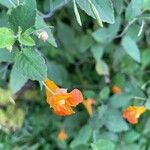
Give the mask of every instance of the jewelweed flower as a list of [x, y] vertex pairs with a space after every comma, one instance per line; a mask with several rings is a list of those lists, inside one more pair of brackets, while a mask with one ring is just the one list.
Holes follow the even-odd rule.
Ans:
[[116, 94], [120, 94], [122, 91], [122, 90], [119, 86], [115, 85], [112, 87], [112, 93]]
[[123, 118], [127, 120], [129, 123], [134, 124], [138, 123], [138, 119], [142, 113], [143, 114], [146, 110], [147, 109], [143, 106], [130, 106], [124, 110], [123, 114]]
[[68, 135], [67, 134], [64, 130], [65, 129], [61, 129], [59, 133], [58, 132], [58, 137], [57, 138], [62, 141], [65, 141], [66, 140]]
[[81, 90], [75, 89], [68, 93], [67, 90], [68, 89], [60, 88], [52, 81], [48, 79], [46, 79], [45, 82], [46, 91], [47, 103], [51, 106], [49, 107], [53, 108], [54, 113], [60, 116], [64, 116], [71, 115], [75, 113], [72, 107], [74, 107], [76, 106], [83, 101], [83, 96], [81, 92], [79, 91]]
[[93, 99], [86, 99], [88, 100], [84, 100], [83, 103], [84, 106], [90, 116], [94, 115], [93, 114], [92, 105], [96, 103], [97, 102]]

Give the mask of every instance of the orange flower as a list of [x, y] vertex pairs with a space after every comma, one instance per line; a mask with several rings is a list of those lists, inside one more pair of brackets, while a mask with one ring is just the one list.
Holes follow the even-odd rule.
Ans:
[[83, 103], [83, 104], [85, 108], [91, 117], [93, 114], [92, 105], [96, 103], [97, 102], [93, 99], [86, 99], [88, 100], [84, 100]]
[[65, 141], [67, 138], [67, 133], [63, 130], [65, 129], [61, 129], [59, 133], [58, 134], [58, 139], [62, 141]]
[[73, 109], [71, 108], [76, 106], [83, 101], [83, 97], [81, 92], [77, 89], [72, 90], [69, 94], [66, 89], [60, 88], [52, 81], [47, 79], [46, 81], [45, 79], [46, 94], [47, 98], [47, 102], [50, 106], [51, 107], [53, 108], [55, 114], [62, 116], [65, 116], [70, 115], [75, 113]]
[[127, 120], [129, 123], [134, 124], [138, 123], [138, 119], [142, 113], [143, 114], [146, 110], [147, 109], [143, 106], [130, 106], [124, 110], [123, 114], [123, 118]]
[[112, 87], [112, 93], [116, 94], [120, 94], [122, 91], [122, 90], [119, 86], [115, 85]]

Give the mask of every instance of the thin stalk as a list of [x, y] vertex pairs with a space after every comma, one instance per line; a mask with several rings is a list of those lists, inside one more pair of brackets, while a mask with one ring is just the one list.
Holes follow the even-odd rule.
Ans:
[[56, 95], [55, 94], [44, 82], [43, 80], [42, 83], [46, 88], [52, 95]]

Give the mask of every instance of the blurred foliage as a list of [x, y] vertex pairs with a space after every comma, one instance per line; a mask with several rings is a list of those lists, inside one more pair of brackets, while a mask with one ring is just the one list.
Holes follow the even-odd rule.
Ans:
[[[122, 111], [130, 105], [146, 106], [150, 110], [150, 16], [150, 0], [66, 0], [0, 0], [0, 150], [23, 150], [27, 149], [34, 150], [56, 150], [54, 149], [66, 150], [150, 150], [150, 112], [146, 111], [140, 119], [138, 124], [132, 126], [122, 118]], [[76, 114], [68, 117], [61, 117], [54, 115], [46, 102], [45, 92], [41, 83], [46, 77], [52, 80], [62, 87], [70, 89], [77, 88], [82, 90], [85, 98], [92, 98], [96, 99], [96, 103], [93, 107], [93, 116], [89, 117], [82, 103], [76, 109]], [[59, 131], [63, 128], [68, 136], [66, 141], [61, 141], [57, 138]], [[38, 37], [41, 31], [46, 31], [49, 37], [45, 43]], [[123, 92], [114, 94], [111, 89], [115, 85], [119, 86]]]

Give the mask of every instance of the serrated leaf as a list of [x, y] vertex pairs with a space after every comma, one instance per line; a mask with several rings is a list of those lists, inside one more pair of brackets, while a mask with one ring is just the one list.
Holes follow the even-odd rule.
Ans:
[[32, 49], [26, 48], [22, 50], [17, 56], [15, 60], [15, 67], [25, 76], [32, 80], [36, 80], [41, 81], [45, 80], [47, 76], [47, 69], [44, 58], [41, 55], [38, 51]]
[[92, 150], [115, 150], [115, 144], [109, 140], [101, 139], [96, 142], [91, 144], [92, 148]]
[[125, 131], [129, 129], [128, 125], [124, 120], [122, 117], [121, 113], [117, 110], [115, 109], [110, 109], [106, 112], [105, 117], [105, 125], [107, 129], [113, 132], [120, 132]]
[[[111, 1], [112, 0], [99, 1], [101, 0], [93, 0], [92, 2], [95, 6], [98, 11], [99, 15], [103, 22], [105, 22], [113, 24], [114, 22], [114, 14], [113, 5]], [[81, 9], [85, 11], [86, 13], [94, 18], [95, 18], [95, 17], [90, 7], [90, 5], [88, 1], [89, 0], [76, 0]]]
[[92, 132], [91, 128], [89, 128], [91, 127], [87, 125], [81, 128], [81, 129], [73, 141], [71, 142], [70, 147], [73, 148], [77, 146], [82, 144], [86, 144], [89, 140], [91, 136]]
[[29, 46], [34, 46], [35, 44], [34, 40], [28, 35], [28, 34], [25, 33], [21, 34], [19, 41], [22, 45]]
[[129, 55], [136, 61], [139, 62], [141, 61], [140, 55], [140, 51], [137, 45], [136, 46], [136, 42], [132, 40], [129, 36], [125, 36], [122, 40], [122, 45], [124, 49], [127, 53]]
[[13, 9], [9, 18], [10, 23], [14, 31], [17, 32], [19, 27], [20, 26], [23, 32], [31, 27], [35, 24], [36, 12], [36, 1], [34, 0], [24, 0], [19, 6]]
[[102, 60], [99, 60], [96, 64], [96, 70], [99, 75], [109, 75], [109, 68], [107, 64]]
[[21, 89], [26, 82], [27, 82], [28, 78], [22, 75], [18, 69], [14, 66], [13, 67], [11, 71], [10, 77], [10, 81], [9, 85], [11, 90], [15, 93]]
[[13, 45], [15, 41], [15, 37], [13, 31], [12, 30], [8, 28], [3, 27], [1, 28], [0, 29], [0, 48], [4, 48], [9, 47]]

